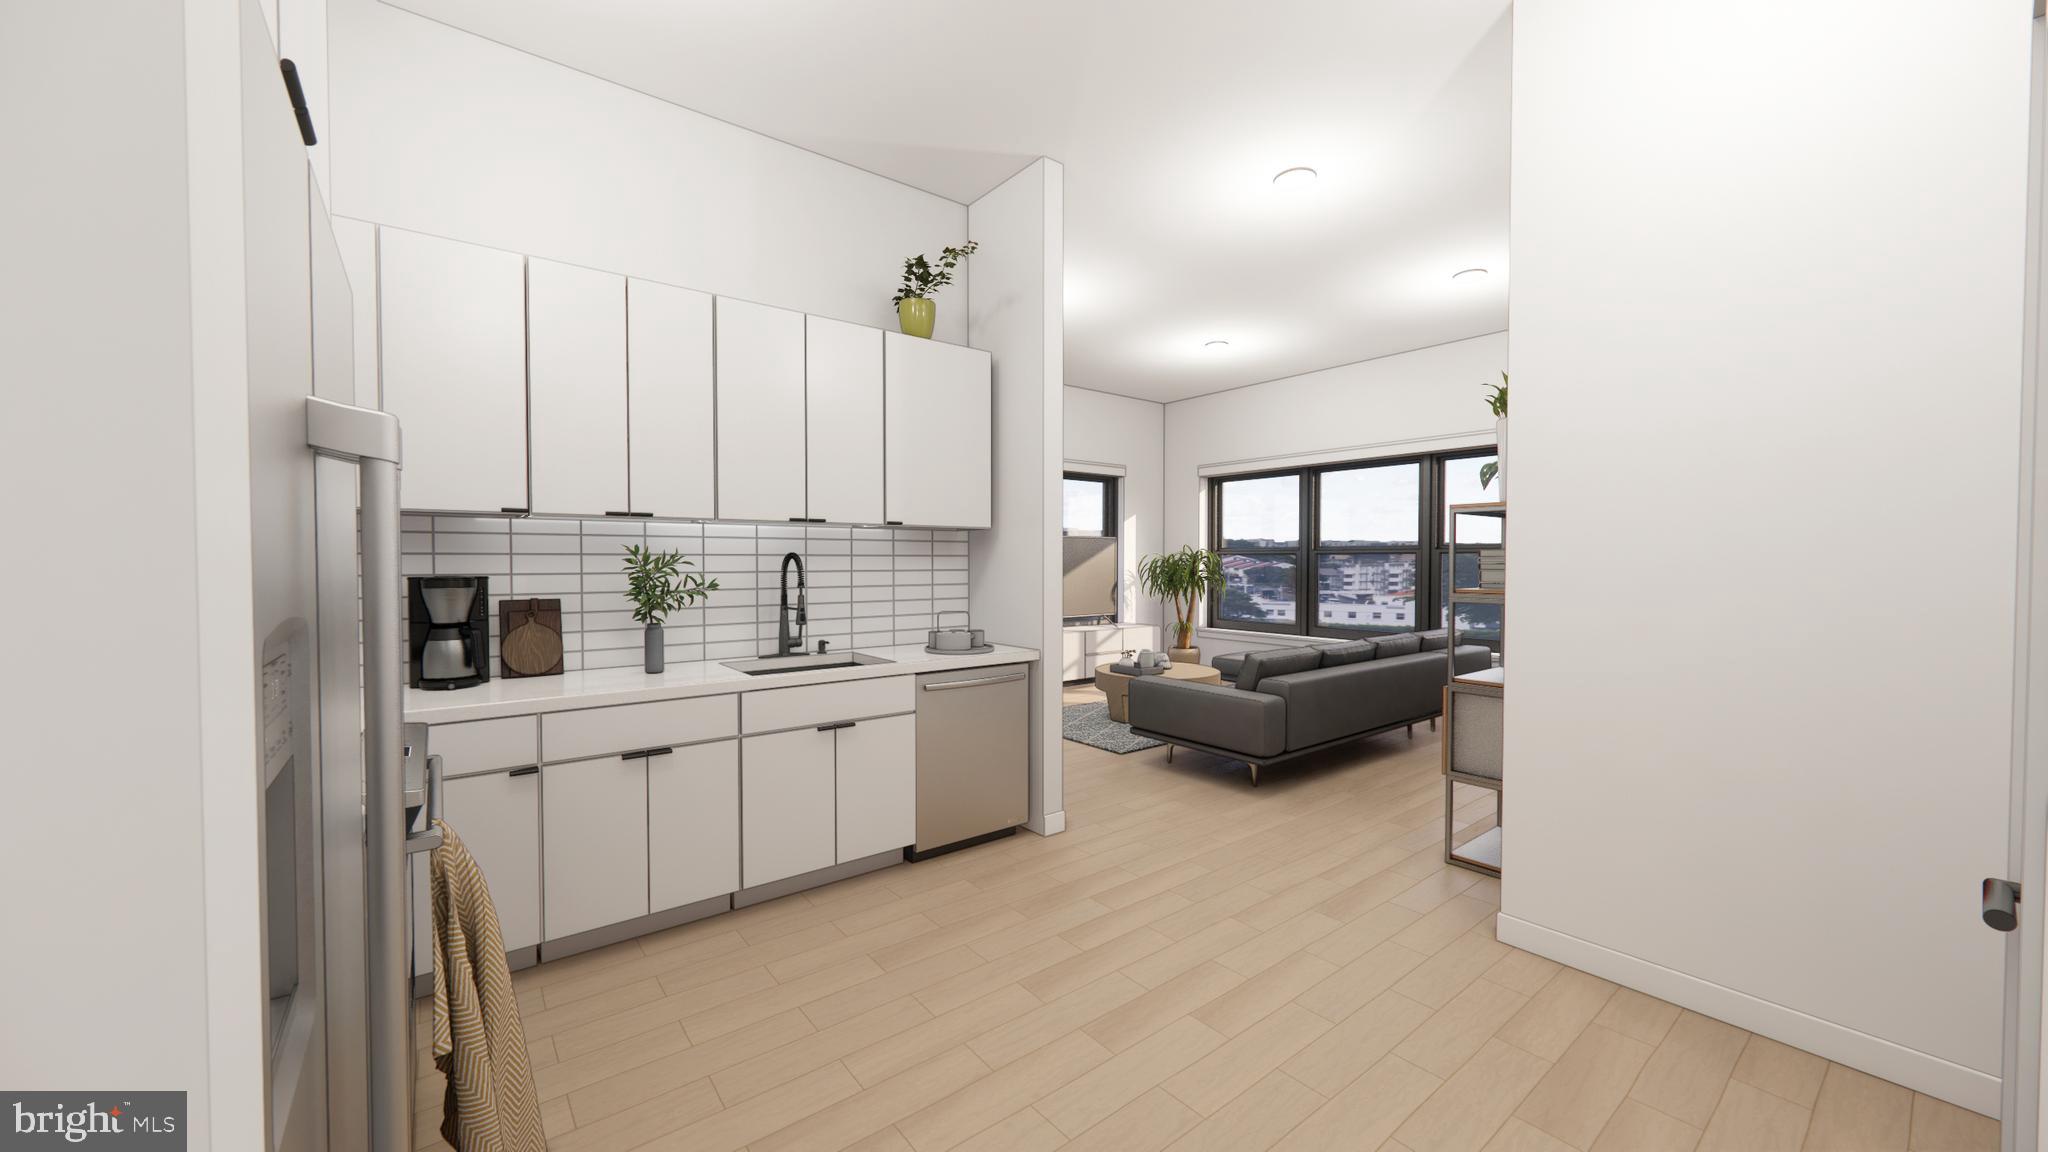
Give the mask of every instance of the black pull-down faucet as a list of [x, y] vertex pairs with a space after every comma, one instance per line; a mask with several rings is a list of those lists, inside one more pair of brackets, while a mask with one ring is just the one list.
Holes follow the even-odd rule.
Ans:
[[[777, 656], [787, 656], [802, 652], [804, 645], [804, 628], [807, 622], [804, 569], [802, 559], [798, 553], [792, 551], [785, 554], [781, 561], [779, 619]], [[797, 600], [795, 612], [795, 636], [791, 632], [788, 576], [791, 563], [796, 565], [797, 583]]]

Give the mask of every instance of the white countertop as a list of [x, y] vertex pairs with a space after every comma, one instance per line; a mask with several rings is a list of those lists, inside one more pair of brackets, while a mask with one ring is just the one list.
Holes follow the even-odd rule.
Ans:
[[725, 694], [1037, 661], [1039, 654], [1035, 649], [997, 644], [992, 652], [976, 654], [933, 654], [919, 644], [859, 649], [859, 655], [881, 658], [889, 663], [750, 676], [713, 661], [670, 663], [663, 673], [650, 675], [635, 667], [570, 672], [557, 676], [508, 679], [499, 677], [471, 688], [439, 691], [405, 690], [405, 722], [438, 724], [701, 696]]

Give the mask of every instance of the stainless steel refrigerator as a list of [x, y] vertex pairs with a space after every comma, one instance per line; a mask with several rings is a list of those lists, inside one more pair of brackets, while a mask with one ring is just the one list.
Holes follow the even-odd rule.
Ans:
[[353, 301], [340, 253], [259, 5], [243, 0], [242, 147], [252, 604], [257, 667], [267, 1131], [272, 1149], [394, 1152], [410, 1146], [412, 1054], [408, 1025], [405, 769], [401, 746], [402, 675], [399, 552], [399, 431], [395, 417], [355, 403]]

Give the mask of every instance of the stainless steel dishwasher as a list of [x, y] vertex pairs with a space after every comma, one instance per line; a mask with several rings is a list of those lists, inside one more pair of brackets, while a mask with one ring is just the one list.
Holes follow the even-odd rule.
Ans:
[[1029, 668], [1025, 663], [916, 676], [916, 843], [908, 855], [915, 860], [1010, 834], [1028, 818]]

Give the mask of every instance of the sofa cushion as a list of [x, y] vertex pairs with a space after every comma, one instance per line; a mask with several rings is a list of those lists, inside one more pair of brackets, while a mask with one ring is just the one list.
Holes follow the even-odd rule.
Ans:
[[1321, 652], [1315, 647], [1300, 646], [1257, 651], [1246, 654], [1235, 681], [1236, 688], [1256, 692], [1260, 680], [1265, 677], [1305, 671], [1319, 667], [1321, 662]]
[[1282, 754], [1286, 746], [1286, 704], [1279, 696], [1238, 692], [1220, 685], [1198, 684], [1154, 676], [1135, 679], [1129, 684], [1128, 715], [1132, 730], [1168, 741], [1210, 748], [1245, 758], [1258, 759]]
[[1376, 660], [1415, 654], [1423, 650], [1424, 641], [1418, 634], [1408, 633], [1375, 638], [1374, 642], [1376, 649]]
[[1321, 667], [1332, 667], [1372, 660], [1376, 654], [1376, 646], [1372, 640], [1358, 640], [1322, 647], [1321, 652]]
[[1217, 670], [1225, 682], [1235, 682], [1244, 661], [1244, 654], [1236, 654], [1216, 656], [1211, 661], [1211, 666]]
[[1414, 634], [1421, 639], [1423, 651], [1443, 651], [1449, 647], [1449, 640], [1448, 629], [1435, 629]]

